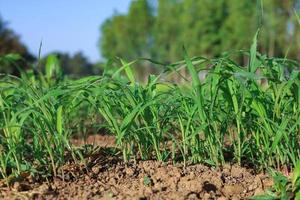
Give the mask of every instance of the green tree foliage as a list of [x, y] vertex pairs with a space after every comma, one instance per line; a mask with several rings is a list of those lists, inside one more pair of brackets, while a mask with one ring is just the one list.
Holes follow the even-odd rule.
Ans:
[[127, 18], [127, 22], [128, 26], [127, 26], [129, 34], [129, 45], [130, 55], [133, 57], [130, 59], [134, 59], [137, 57], [143, 57], [150, 56], [149, 53], [151, 49], [151, 41], [153, 22], [152, 9], [151, 11], [150, 5], [147, 0], [135, 0], [131, 4]]
[[112, 18], [107, 20], [101, 27], [102, 35], [101, 33], [100, 48], [102, 49], [102, 53], [104, 57], [109, 58], [116, 56], [120, 56], [125, 59], [130, 60], [145, 56], [150, 56], [149, 52], [151, 48], [151, 36], [153, 24], [153, 18], [151, 9], [149, 4], [147, 0], [137, 0], [132, 2], [129, 11], [128, 15], [123, 15], [115, 14]]
[[[22, 56], [25, 60], [29, 61], [33, 61], [34, 57], [30, 54], [27, 48], [20, 40], [19, 36], [12, 30], [8, 28], [6, 23], [0, 16], [0, 57], [5, 55], [8, 54], [18, 54]], [[18, 64], [16, 62], [15, 64], [4, 62], [6, 63], [0, 63], [0, 73], [5, 73], [18, 74], [18, 71], [14, 65]], [[24, 68], [28, 67], [27, 64], [22, 61], [22, 67]]]
[[[93, 74], [97, 71], [99, 71], [98, 67], [95, 66], [91, 63], [88, 60], [82, 52], [78, 52], [73, 55], [69, 55], [68, 53], [56, 52], [54, 52], [48, 55], [55, 55], [56, 55], [60, 63], [60, 65], [64, 74], [73, 77], [79, 77]], [[44, 67], [46, 63], [46, 59], [48, 56], [47, 54], [42, 60], [40, 64], [42, 68]]]
[[[287, 0], [283, 1], [273, 0], [263, 0], [263, 16], [261, 38], [261, 48], [270, 56], [283, 56], [289, 53], [289, 49], [293, 50], [290, 51], [291, 55], [295, 55], [295, 52], [299, 52], [300, 48], [300, 42], [297, 38], [297, 30], [299, 27], [295, 18], [294, 8], [295, 10], [299, 4], [299, 0]], [[300, 58], [297, 56], [293, 58]]]
[[129, 42], [128, 41], [129, 33], [127, 27], [126, 16], [120, 15], [115, 15], [115, 16], [110, 19], [109, 19], [102, 25], [101, 30], [102, 34], [101, 35], [101, 40], [100, 42], [101, 50], [102, 55], [106, 58], [110, 58], [116, 56], [122, 56], [126, 58], [129, 56], [128, 51], [128, 46]]
[[[154, 18], [150, 2], [146, 0], [134, 0], [131, 4], [127, 15], [122, 15], [116, 14], [102, 25], [101, 30], [102, 32], [100, 42], [100, 48], [104, 57], [109, 59], [116, 57], [120, 57], [125, 60], [131, 61], [143, 57], [148, 58], [152, 56], [153, 42], [153, 36]], [[137, 73], [141, 75], [146, 71], [151, 71], [152, 67], [148, 63], [144, 62], [138, 64], [143, 68], [135, 66]]]
[[249, 47], [252, 41], [252, 38], [256, 31], [258, 27], [257, 20], [258, 20], [256, 16], [257, 12], [256, 2], [254, 1], [227, 0], [225, 2], [225, 12], [223, 16], [223, 23], [221, 29], [222, 43], [222, 47], [221, 51], [238, 50], [250, 48]]
[[152, 51], [153, 53], [153, 57], [157, 60], [170, 62], [181, 57], [182, 53], [181, 48], [183, 44], [181, 42], [181, 36], [182, 30], [180, 25], [180, 21], [179, 17], [182, 12], [182, 4], [180, 1], [170, 0], [158, 0], [158, 7], [156, 19], [154, 26], [154, 31], [153, 35], [154, 39], [154, 47]]
[[[252, 39], [258, 28], [260, 28], [259, 45], [260, 51], [269, 55], [282, 57], [286, 55], [293, 58], [300, 58], [297, 52], [300, 50], [299, 37], [299, 24], [293, 11], [299, 9], [300, 5], [300, 0], [287, 0], [283, 1], [273, 0], [260, 0], [252, 1], [230, 0], [157, 0], [155, 6], [151, 6], [154, 1], [140, 0], [133, 0], [128, 13], [121, 15], [116, 14], [106, 21], [101, 28], [100, 51], [105, 58], [110, 58], [117, 56], [130, 60], [140, 57], [150, 57], [159, 61], [170, 62], [174, 62], [182, 59], [182, 45], [186, 47], [190, 55], [212, 57], [219, 56], [222, 52], [227, 51], [248, 49]], [[242, 57], [236, 59], [239, 62], [248, 62]]]
[[183, 1], [183, 5], [184, 9], [182, 15], [182, 25], [183, 29], [182, 33], [183, 37], [182, 43], [186, 46], [191, 54], [196, 55], [201, 55], [214, 56], [221, 52], [221, 46], [222, 34], [220, 34], [221, 29], [222, 31], [223, 20], [225, 16], [225, 0], [219, 0], [213, 3], [209, 0], [187, 0]]

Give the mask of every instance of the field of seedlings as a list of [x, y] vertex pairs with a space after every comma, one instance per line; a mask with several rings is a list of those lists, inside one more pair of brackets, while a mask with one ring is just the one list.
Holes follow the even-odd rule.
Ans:
[[[274, 186], [265, 197], [270, 199], [285, 195], [286, 199], [293, 198], [297, 191], [299, 196], [300, 182], [299, 167], [295, 169], [300, 156], [300, 83], [299, 64], [295, 61], [283, 58], [269, 58], [256, 51], [256, 38], [249, 51], [239, 52], [249, 59], [248, 66], [239, 66], [232, 58], [232, 54], [225, 54], [218, 58], [208, 59], [201, 57], [191, 57], [183, 50], [184, 59], [177, 63], [165, 66], [165, 71], [158, 75], [149, 75], [146, 83], [137, 82], [132, 66], [140, 61], [127, 62], [120, 59], [116, 61], [120, 67], [117, 71], [104, 73], [100, 76], [92, 76], [74, 80], [62, 76], [58, 61], [55, 56], [49, 56], [43, 71], [24, 71], [20, 77], [2, 74], [0, 80], [0, 188], [0, 198], [23, 197], [38, 198], [45, 194], [48, 198], [63, 198], [65, 194], [79, 198], [95, 198], [130, 199], [130, 195], [139, 196], [140, 199], [155, 198], [171, 198], [171, 194], [183, 195], [182, 199], [217, 199], [246, 198], [263, 193], [267, 186], [273, 186], [270, 173], [274, 175]], [[90, 132], [112, 140], [113, 145], [99, 147], [88, 144], [80, 146], [74, 144], [74, 138], [87, 138]], [[187, 76], [181, 84], [166, 81], [166, 77], [171, 74], [179, 74], [182, 70], [186, 71]], [[8, 55], [0, 58], [9, 62], [14, 62], [14, 55]], [[204, 80], [199, 80], [199, 73], [204, 70], [208, 72]], [[127, 192], [120, 188], [128, 186]]]

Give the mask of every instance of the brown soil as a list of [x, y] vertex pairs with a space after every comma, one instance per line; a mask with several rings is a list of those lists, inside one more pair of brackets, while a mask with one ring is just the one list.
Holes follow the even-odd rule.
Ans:
[[[184, 167], [180, 164], [164, 163], [153, 161], [141, 161], [125, 165], [122, 161], [115, 157], [110, 156], [105, 149], [101, 149], [98, 153], [90, 157], [87, 167], [83, 169], [78, 166], [63, 166], [64, 173], [50, 181], [46, 182], [35, 182], [29, 176], [25, 181], [15, 183], [12, 188], [0, 187], [0, 199], [103, 199], [246, 199], [256, 194], [260, 194], [268, 187], [273, 184], [265, 174], [254, 174], [252, 170], [233, 165], [226, 165], [221, 169], [216, 169], [201, 165], [193, 165]], [[108, 141], [113, 141], [111, 137]]]
[[80, 146], [85, 144], [89, 144], [98, 146], [103, 147], [114, 147], [115, 145], [115, 140], [114, 136], [108, 135], [98, 134], [94, 134], [96, 135], [90, 135], [85, 139], [80, 139], [82, 138], [75, 139], [75, 138], [71, 140], [72, 144], [76, 146]]

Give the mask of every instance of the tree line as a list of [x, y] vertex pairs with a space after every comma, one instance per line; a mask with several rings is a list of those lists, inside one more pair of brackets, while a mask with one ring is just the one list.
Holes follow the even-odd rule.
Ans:
[[[116, 13], [101, 26], [101, 36], [99, 42], [99, 48], [103, 56], [108, 59], [117, 56], [129, 60], [133, 60], [140, 57], [145, 57], [154, 59], [158, 61], [163, 61], [171, 63], [179, 60], [183, 57], [182, 46], [184, 45], [190, 55], [195, 56], [215, 57], [220, 55], [224, 52], [230, 52], [236, 50], [248, 49], [257, 30], [260, 29], [259, 40], [259, 50], [271, 57], [275, 56], [282, 57], [286, 56], [300, 60], [300, 28], [299, 19], [297, 19], [297, 12], [300, 6], [299, 0], [155, 0], [132, 0], [128, 13], [124, 14], [120, 14]], [[243, 57], [239, 56], [236, 61], [244, 62]]]
[[[254, 35], [259, 28], [259, 51], [271, 57], [287, 57], [300, 60], [300, 21], [299, 17], [300, 0], [132, 0], [128, 12], [124, 14], [116, 13], [105, 21], [100, 27], [99, 52], [104, 60], [97, 63], [90, 63], [83, 53], [79, 52], [73, 55], [61, 52], [54, 52], [60, 60], [64, 73], [73, 76], [81, 76], [101, 73], [104, 64], [100, 62], [107, 61], [112, 58], [119, 57], [127, 61], [131, 61], [140, 58], [149, 58], [164, 63], [171, 63], [181, 60], [183, 56], [182, 45], [186, 48], [190, 56], [202, 56], [211, 58], [220, 56], [225, 52], [234, 52], [240, 50], [248, 50]], [[30, 63], [36, 63], [38, 59], [31, 54], [15, 32], [8, 27], [4, 20], [0, 16], [0, 57], [9, 53], [18, 53]], [[146, 72], [155, 72], [156, 68], [150, 63], [144, 62], [137, 65], [135, 69], [142, 75]], [[16, 67], [6, 63], [1, 63], [0, 72], [17, 74]], [[248, 62], [240, 53], [234, 59], [241, 63]], [[22, 62], [20, 66], [27, 66]]]
[[[87, 58], [82, 52], [78, 52], [73, 55], [63, 52], [52, 52], [42, 58], [38, 58], [31, 53], [28, 49], [25, 44], [22, 43], [19, 36], [15, 31], [8, 27], [8, 23], [6, 22], [0, 17], [0, 67], [0, 73], [6, 73], [15, 75], [19, 75], [20, 70], [35, 69], [43, 70], [43, 66], [45, 65], [47, 56], [51, 54], [56, 55], [60, 62], [61, 67], [64, 74], [69, 76], [78, 77], [88, 75], [96, 74], [100, 74], [101, 70], [101, 63], [91, 63]], [[19, 55], [18, 59], [13, 62], [8, 62], [1, 58], [2, 57], [9, 54], [14, 55]]]

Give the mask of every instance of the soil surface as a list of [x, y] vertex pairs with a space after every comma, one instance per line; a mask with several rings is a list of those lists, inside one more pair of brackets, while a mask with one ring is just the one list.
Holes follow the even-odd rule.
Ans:
[[[88, 164], [84, 167], [76, 165], [67, 165], [61, 168], [62, 173], [52, 180], [41, 182], [29, 177], [22, 181], [14, 183], [11, 188], [5, 187], [0, 185], [0, 199], [104, 199], [206, 199], [246, 199], [255, 195], [263, 193], [264, 190], [272, 185], [272, 181], [264, 174], [254, 174], [253, 170], [244, 168], [234, 165], [226, 165], [221, 169], [216, 169], [202, 165], [193, 165], [184, 167], [182, 164], [164, 163], [153, 161], [139, 161], [135, 163], [124, 164], [117, 156], [112, 156], [108, 153], [107, 148], [100, 148], [97, 153], [90, 156]], [[99, 138], [105, 139], [113, 144], [113, 138], [96, 136]]]
[[114, 136], [108, 135], [98, 134], [94, 134], [96, 135], [90, 135], [88, 136], [84, 139], [79, 139], [81, 138], [75, 139], [75, 138], [71, 140], [72, 144], [76, 146], [79, 146], [87, 144], [93, 145], [101, 147], [114, 147], [115, 145], [115, 140]]

